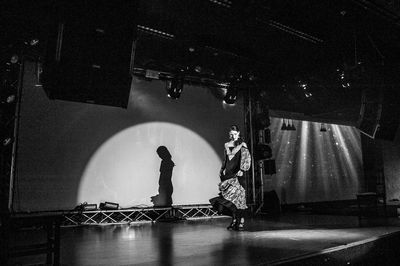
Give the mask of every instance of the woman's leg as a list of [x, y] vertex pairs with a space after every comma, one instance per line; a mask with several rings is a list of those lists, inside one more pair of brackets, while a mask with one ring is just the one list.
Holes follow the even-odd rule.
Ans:
[[236, 217], [236, 221], [235, 230], [241, 231], [244, 230], [244, 210], [238, 210], [237, 213]]
[[232, 219], [230, 225], [226, 228], [229, 230], [234, 230], [236, 226], [237, 221], [236, 212], [233, 212], [232, 215]]

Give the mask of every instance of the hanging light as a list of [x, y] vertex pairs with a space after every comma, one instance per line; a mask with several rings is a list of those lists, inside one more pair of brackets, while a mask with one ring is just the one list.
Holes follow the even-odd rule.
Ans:
[[3, 146], [7, 146], [12, 143], [12, 138], [11, 137], [7, 137], [2, 140], [2, 144]]
[[17, 63], [19, 60], [19, 56], [17, 54], [13, 54], [10, 59], [10, 62], [13, 64]]
[[282, 123], [281, 130], [287, 130], [287, 127], [285, 119], [282, 119]]
[[324, 123], [321, 123], [320, 126], [320, 132], [326, 132], [327, 130]]
[[33, 38], [29, 41], [29, 45], [31, 46], [35, 46], [38, 45], [39, 41], [39, 39], [37, 38]]
[[295, 128], [293, 120], [291, 118], [290, 122], [291, 121], [290, 123], [288, 122], [287, 130], [294, 131], [297, 129]]
[[231, 84], [226, 88], [226, 93], [224, 97], [224, 101], [226, 104], [230, 104], [230, 105], [235, 103], [237, 99], [237, 88]]
[[16, 97], [16, 95], [14, 94], [12, 94], [7, 97], [5, 102], [9, 104], [13, 103], [15, 101]]
[[184, 77], [185, 76], [177, 74], [172, 80], [166, 82], [167, 88], [167, 96], [173, 99], [178, 99], [180, 96], [183, 90], [184, 81]]

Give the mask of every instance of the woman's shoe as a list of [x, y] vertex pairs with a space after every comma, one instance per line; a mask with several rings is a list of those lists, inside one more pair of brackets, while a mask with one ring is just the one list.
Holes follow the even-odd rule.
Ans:
[[235, 230], [239, 231], [243, 231], [244, 229], [244, 218], [241, 218], [239, 223], [236, 225]]
[[231, 223], [227, 228], [229, 230], [234, 230], [236, 226], [236, 219], [233, 219]]

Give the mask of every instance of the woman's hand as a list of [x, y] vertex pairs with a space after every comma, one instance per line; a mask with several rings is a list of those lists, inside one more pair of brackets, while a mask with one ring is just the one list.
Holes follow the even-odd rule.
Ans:
[[220, 171], [219, 175], [220, 173], [220, 177], [221, 176], [225, 174], [225, 169], [222, 169], [221, 167]]
[[243, 171], [241, 170], [239, 170], [236, 175], [240, 177], [243, 176]]

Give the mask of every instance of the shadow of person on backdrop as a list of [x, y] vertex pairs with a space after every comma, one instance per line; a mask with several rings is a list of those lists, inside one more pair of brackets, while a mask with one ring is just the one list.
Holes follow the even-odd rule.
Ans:
[[159, 146], [156, 151], [158, 155], [161, 159], [160, 171], [159, 184], [158, 193], [160, 194], [151, 197], [151, 201], [152, 201], [155, 207], [168, 206], [172, 206], [172, 192], [173, 194], [172, 176], [173, 168], [175, 165], [171, 158], [171, 154], [165, 146]]

